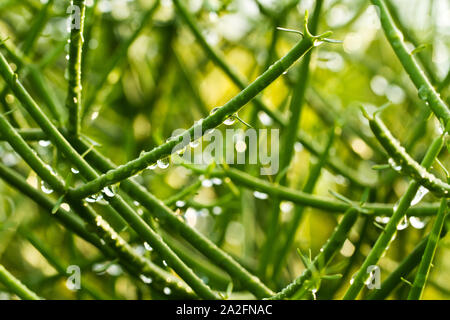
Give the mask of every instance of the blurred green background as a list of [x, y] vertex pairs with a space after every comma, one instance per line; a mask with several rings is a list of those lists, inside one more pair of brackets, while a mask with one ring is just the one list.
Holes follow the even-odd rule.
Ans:
[[[82, 128], [82, 133], [100, 145], [97, 149], [118, 164], [134, 159], [144, 150], [149, 150], [163, 142], [178, 128], [187, 128], [238, 93], [239, 89], [207, 56], [177, 13], [171, 0], [162, 0], [152, 18], [147, 21], [129, 47], [126, 42], [141, 25], [141, 18], [153, 5], [154, 1], [88, 0], [82, 79], [85, 105], [89, 103]], [[373, 138], [359, 107], [375, 108], [391, 101], [389, 112], [383, 113], [383, 120], [402, 143], [408, 143], [415, 127], [423, 124], [418, 141], [410, 153], [417, 159], [421, 159], [432, 138], [439, 133], [440, 124], [432, 117], [427, 121], [426, 108], [384, 36], [374, 7], [366, 0], [324, 0], [318, 32], [333, 30], [332, 38], [342, 40], [342, 44], [325, 44], [312, 51], [309, 84], [301, 116], [300, 129], [305, 132], [319, 145], [324, 145], [333, 122], [337, 123], [339, 136], [334, 142], [331, 157], [339, 159], [363, 178], [380, 182], [370, 200], [394, 204], [406, 189], [408, 180], [389, 169], [377, 172], [372, 165], [388, 163], [380, 145], [368, 145]], [[66, 286], [66, 277], [60, 276], [25, 236], [30, 233], [41, 241], [66, 265], [81, 265], [83, 277], [108, 298], [138, 299], [155, 297], [145, 284], [127, 275], [115, 261], [106, 261], [95, 248], [66, 231], [30, 200], [0, 181], [0, 262], [17, 277], [46, 299], [91, 299], [87, 293], [70, 291]], [[276, 26], [301, 30], [305, 10], [313, 11], [315, 0], [259, 0], [190, 0], [185, 2], [208, 43], [223, 54], [227, 63], [250, 82], [290, 49], [301, 37], [296, 34], [276, 31]], [[252, 269], [256, 267], [273, 204], [273, 199], [259, 199], [238, 185], [236, 190], [226, 181], [215, 181], [212, 187], [206, 182], [178, 208], [186, 221]], [[436, 87], [446, 78], [450, 65], [450, 0], [390, 0], [397, 18], [407, 31], [405, 39], [412, 48], [422, 44], [426, 45], [418, 55]], [[46, 63], [40, 73], [49, 87], [62, 119], [68, 118], [63, 108], [67, 89], [67, 1], [54, 0], [50, 5], [40, 34], [25, 58], [26, 64]], [[19, 52], [25, 48], [30, 33], [48, 1], [24, 0], [1, 0], [0, 5], [0, 37]], [[324, 281], [317, 298], [340, 298], [345, 291], [350, 279], [381, 231], [372, 219], [359, 219], [332, 268], [341, 273], [349, 257], [355, 255], [356, 262], [334, 296], [329, 296], [339, 281]], [[336, 214], [307, 208], [294, 245], [315, 256], [340, 219]], [[199, 175], [181, 166], [171, 165], [166, 169], [147, 170], [138, 177], [158, 198], [166, 199], [199, 180]], [[387, 254], [380, 262], [383, 280], [431, 228], [430, 222], [416, 219], [398, 233]], [[450, 239], [447, 235], [440, 243], [424, 299], [450, 299]], [[295, 65], [259, 95], [268, 106], [286, 115], [299, 64]], [[343, 176], [324, 169], [313, 194], [330, 196], [329, 190], [334, 190], [353, 200], [360, 200], [363, 190]], [[301, 189], [316, 158], [297, 142], [288, 177], [291, 188]], [[28, 183], [39, 188], [39, 179], [5, 142], [0, 142], [0, 158], [3, 163], [26, 174]], [[70, 167], [52, 145], [43, 140], [32, 144], [45, 161], [62, 173], [70, 174]], [[280, 278], [273, 284], [276, 288], [283, 287], [302, 272], [304, 266], [293, 249]], [[261, 127], [277, 127], [264, 112], [254, 112], [251, 102], [238, 115], [246, 121], [255, 121]], [[120, 233], [139, 250], [164, 267], [157, 254], [146, 250], [143, 243], [128, 229]], [[40, 95], [24, 70], [20, 78], [38, 103], [50, 114], [46, 98]], [[12, 121], [24, 128], [37, 127], [28, 115], [15, 111], [8, 115]], [[12, 94], [7, 91], [0, 102], [3, 112], [22, 108]], [[291, 218], [294, 204], [284, 201], [280, 203], [282, 227], [286, 226]], [[389, 297], [406, 298], [408, 285], [404, 283]], [[15, 298], [0, 286], [0, 298]], [[441, 89], [442, 96], [448, 101], [449, 85]], [[436, 202], [435, 198], [428, 193], [422, 202]], [[439, 158], [448, 165], [448, 154], [446, 150]], [[109, 73], [105, 71], [116, 57], [117, 62]], [[437, 167], [432, 172], [442, 177], [443, 171]], [[361, 246], [355, 254], [355, 246], [362, 236]], [[252, 297], [237, 290], [235, 296]], [[102, 212], [102, 203], [97, 203], [95, 208]], [[202, 274], [207, 283], [215, 281]], [[217, 270], [226, 282], [228, 277]], [[246, 128], [237, 121], [235, 127]], [[6, 85], [0, 80], [0, 89]]]

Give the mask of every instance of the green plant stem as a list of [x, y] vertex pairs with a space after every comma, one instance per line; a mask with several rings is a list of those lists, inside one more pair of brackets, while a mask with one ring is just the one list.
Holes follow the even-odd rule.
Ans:
[[41, 298], [23, 284], [16, 278], [7, 270], [0, 263], [0, 282], [2, 283], [10, 290], [22, 299], [25, 300], [41, 300]]
[[29, 31], [21, 47], [24, 54], [27, 55], [31, 52], [39, 36], [46, 24], [49, 18], [49, 12], [55, 0], [49, 0], [43, 7], [29, 29]]
[[[291, 162], [294, 151], [294, 145], [296, 141], [291, 138], [297, 134], [300, 121], [301, 112], [308, 81], [311, 57], [312, 50], [305, 54], [298, 69], [297, 83], [293, 89], [293, 93], [289, 107], [290, 117], [283, 136], [282, 147], [283, 152], [280, 155], [280, 173], [285, 173]], [[260, 266], [260, 274], [265, 277], [268, 265], [274, 252], [271, 250], [276, 237], [279, 226], [280, 203], [280, 199], [274, 199], [273, 209], [269, 218], [268, 229], [265, 241], [261, 249]], [[309, 25], [310, 32], [317, 34], [318, 24], [323, 0], [318, 0], [315, 5], [314, 12]], [[280, 185], [287, 185], [286, 173], [280, 180]], [[279, 261], [277, 256], [277, 261]]]
[[83, 42], [84, 42], [83, 35], [86, 7], [85, 0], [72, 0], [72, 5], [79, 10], [79, 18], [75, 13], [72, 17], [73, 20], [80, 19], [77, 21], [71, 21], [71, 27], [69, 51], [68, 72], [69, 77], [68, 80], [68, 90], [66, 102], [66, 106], [69, 114], [68, 125], [68, 129], [70, 134], [75, 136], [79, 134], [80, 126], [80, 119], [82, 104], [81, 63]]
[[389, 295], [397, 286], [402, 281], [401, 278], [404, 278], [409, 275], [418, 264], [419, 264], [425, 250], [426, 245], [428, 240], [428, 235], [426, 238], [422, 239], [418, 245], [414, 249], [399, 265], [394, 271], [390, 273], [388, 277], [382, 282], [380, 289], [375, 290], [367, 296], [367, 300], [381, 300], [386, 299]]
[[[285, 242], [281, 245], [281, 249], [277, 255], [277, 260], [275, 263], [273, 271], [272, 278], [277, 279], [281, 271], [286, 258], [292, 247], [294, 243], [298, 228], [299, 228], [305, 207], [303, 206], [296, 206], [294, 212], [293, 216], [291, 220], [288, 225]], [[321, 171], [325, 163], [334, 140], [334, 127], [329, 136], [327, 144], [324, 152], [319, 158], [317, 163], [310, 169], [309, 175], [305, 184], [302, 191], [306, 194], [312, 194], [314, 190], [316, 184], [320, 176]]]
[[450, 110], [432, 85], [427, 77], [417, 62], [416, 62], [413, 54], [409, 52], [403, 40], [403, 35], [400, 30], [396, 27], [384, 0], [371, 0], [373, 4], [379, 8], [379, 12], [381, 24], [387, 38], [405, 70], [418, 90], [419, 92], [419, 98], [425, 101], [439, 119], [443, 121], [446, 127], [450, 119]]
[[108, 76], [110, 73], [126, 55], [129, 48], [139, 35], [150, 20], [155, 12], [159, 5], [159, 0], [157, 0], [151, 7], [151, 8], [144, 13], [140, 21], [139, 26], [132, 34], [131, 36], [124, 41], [110, 59], [108, 59], [108, 63], [100, 75], [99, 80], [94, 83], [85, 102], [82, 112], [83, 117], [87, 115], [91, 109], [92, 106], [95, 102], [98, 94], [107, 81]]
[[[182, 236], [192, 245], [219, 266], [223, 268], [233, 277], [240, 281], [251, 292], [258, 298], [266, 297], [271, 295], [272, 291], [265, 286], [259, 279], [251, 274], [230, 256], [219, 248], [205, 236], [189, 226], [185, 223], [169, 208], [161, 201], [155, 197], [144, 188], [132, 179], [122, 181], [120, 186], [149, 211], [153, 212], [155, 216], [165, 222]], [[92, 163], [101, 171], [110, 170], [116, 166], [108, 159], [101, 155], [98, 151], [94, 149], [87, 154], [86, 158]], [[83, 141], [79, 139], [72, 142], [82, 152], [89, 149], [89, 145]]]
[[[149, 226], [145, 222], [119, 195], [107, 199], [110, 203], [145, 241], [149, 242], [153, 247], [161, 253], [173, 269], [182, 276], [185, 281], [196, 290], [201, 297], [209, 299], [219, 298], [219, 296], [211, 291], [193, 271], [189, 269]], [[0, 72], [18, 98], [40, 126], [61, 152], [67, 156], [69, 160], [77, 166], [83, 176], [88, 179], [96, 179], [98, 176], [96, 172], [76, 151], [46, 116], [21, 84], [12, 71], [4, 57], [0, 53]], [[7, 139], [9, 143], [14, 142], [17, 144], [17, 149], [31, 167], [48, 183], [56, 190], [63, 194], [67, 194], [67, 199], [71, 201], [70, 205], [75, 204], [82, 209], [79, 202], [81, 200], [77, 196], [67, 192], [65, 184], [54, 175], [46, 168], [44, 163], [37, 157], [21, 137], [15, 131], [3, 117], [0, 117], [3, 130], [0, 130], [0, 133]], [[85, 212], [85, 217], [90, 218], [94, 224], [97, 217], [94, 211], [93, 216], [89, 212]]]
[[107, 172], [96, 179], [89, 182], [77, 188], [70, 190], [73, 196], [81, 199], [100, 191], [105, 187], [116, 183], [133, 176], [158, 160], [168, 156], [175, 152], [175, 147], [180, 148], [186, 147], [189, 143], [185, 137], [188, 137], [196, 139], [201, 137], [194, 137], [194, 132], [201, 132], [201, 136], [208, 130], [216, 127], [222, 123], [225, 119], [231, 116], [252, 99], [260, 92], [276, 79], [298, 59], [311, 49], [320, 37], [307, 36], [296, 45], [282, 58], [276, 62], [265, 72], [247, 87], [221, 107], [213, 114], [198, 122], [185, 132], [171, 139], [167, 142], [157, 147], [150, 151], [142, 153], [140, 157]]
[[375, 136], [395, 163], [394, 168], [399, 165], [400, 167], [399, 171], [407, 175], [431, 191], [440, 196], [446, 196], [450, 191], [450, 185], [441, 180], [424, 168], [411, 157], [401, 145], [399, 141], [395, 138], [379, 117], [375, 115], [371, 117], [366, 113], [364, 114], [369, 121], [370, 127]]
[[[61, 276], [65, 277], [67, 274], [67, 266], [54, 255], [51, 251], [41, 240], [36, 237], [28, 230], [21, 228], [19, 230], [20, 234], [26, 238], [41, 254], [49, 263]], [[102, 293], [98, 292], [85, 278], [82, 283], [81, 290], [84, 291], [90, 295], [95, 299], [102, 300], [111, 300], [111, 298], [106, 296]]]
[[[246, 82], [227, 64], [225, 60], [215, 49], [211, 47], [203, 36], [200, 30], [192, 17], [181, 1], [177, 0], [174, 3], [182, 17], [186, 22], [191, 31], [194, 35], [197, 41], [208, 56], [232, 81], [241, 91], [247, 87]], [[373, 186], [376, 182], [365, 179], [339, 161], [340, 160], [330, 159], [327, 163], [328, 166], [357, 184], [362, 187]], [[283, 128], [287, 128], [287, 122], [276, 110], [272, 110], [265, 105], [263, 102], [256, 97], [253, 101], [256, 108], [264, 112]], [[306, 149], [314, 154], [314, 155], [319, 156], [322, 152], [306, 134], [298, 134], [296, 133], [298, 141], [302, 143]]]
[[[97, 178], [97, 173], [89, 165], [72, 147], [54, 125], [50, 122], [15, 76], [4, 57], [0, 53], [0, 72], [18, 98], [40, 126], [43, 130], [54, 143], [77, 167], [84, 176], [93, 179]], [[215, 261], [227, 266], [235, 273], [239, 274], [243, 280], [248, 280], [251, 289], [255, 287], [266, 296], [270, 295], [271, 291], [266, 289], [259, 281], [259, 280], [251, 275], [227, 255], [220, 250], [205, 237], [183, 223], [181, 223], [183, 231], [188, 234], [193, 234], [193, 238], [199, 241], [204, 249], [211, 253]], [[150, 243], [154, 240], [158, 242], [158, 247], [151, 243], [156, 248], [164, 248], [166, 253], [171, 252], [159, 238], [147, 225], [138, 214], [134, 212], [117, 196], [109, 199], [112, 205], [120, 206], [124, 213], [128, 215], [126, 221], [134, 225], [139, 227], [139, 231], [144, 231], [143, 238]], [[181, 222], [175, 214], [168, 208], [161, 203], [160, 200], [153, 197], [137, 184], [131, 185], [136, 194], [141, 194], [141, 200], [147, 201], [148, 207], [152, 208], [155, 206], [158, 208], [162, 207], [173, 224], [179, 226]], [[208, 288], [196, 276], [183, 266], [182, 262], [173, 254], [171, 259], [166, 259], [167, 261], [172, 260], [176, 262], [178, 267], [182, 268], [199, 287], [203, 289]], [[302, 44], [297, 50], [304, 51], [306, 44]], [[282, 68], [285, 62], [280, 62], [280, 66], [276, 69]], [[74, 199], [73, 195], [69, 194], [70, 198]], [[301, 55], [301, 52], [295, 53]]]
[[[28, 184], [24, 178], [11, 169], [1, 164], [0, 165], [0, 177], [9, 184], [34, 201], [50, 215], [59, 220], [62, 225], [96, 247], [107, 257], [118, 257], [121, 263], [129, 272], [137, 277], [144, 275], [153, 279], [152, 285], [158, 286], [161, 290], [166, 286], [170, 287], [174, 293], [179, 295], [184, 298], [191, 298], [195, 297], [190, 288], [173, 276], [148, 260], [141, 257], [128, 245], [121, 245], [116, 242], [111, 245], [105, 244], [98, 234], [90, 233], [87, 228], [89, 228], [78, 215], [72, 212], [68, 212], [60, 208], [52, 215], [52, 212], [55, 207], [55, 203], [46, 196]], [[105, 238], [110, 239], [116, 237], [115, 233], [111, 233]]]
[[444, 224], [445, 217], [447, 210], [447, 203], [445, 197], [441, 201], [441, 205], [437, 214], [435, 222], [429, 235], [425, 250], [414, 281], [411, 289], [408, 296], [408, 300], [417, 300], [421, 299], [425, 285], [431, 269], [432, 263], [438, 244], [440, 237], [441, 232]]
[[[211, 172], [211, 177], [228, 177], [233, 181], [250, 189], [266, 193], [274, 197], [278, 197], [281, 199], [291, 201], [297, 204], [319, 209], [330, 212], [342, 212], [347, 210], [351, 205], [363, 214], [389, 216], [393, 215], [393, 206], [389, 204], [379, 203], [367, 203], [361, 206], [358, 202], [354, 201], [351, 204], [326, 197], [308, 194], [301, 191], [286, 187], [281, 186], [252, 176], [242, 171], [233, 168], [229, 168], [225, 170], [216, 169]], [[407, 214], [411, 216], [426, 216], [435, 215], [439, 207], [439, 203], [434, 203], [425, 205], [421, 204], [408, 209]], [[188, 165], [188, 168], [200, 174], [205, 173], [205, 170]]]
[[[363, 263], [360, 269], [357, 273], [351, 285], [344, 296], [344, 299], [349, 300], [356, 299], [365, 282], [369, 275], [367, 272], [368, 267], [376, 264], [387, 249], [395, 233], [396, 233], [398, 224], [400, 223], [416, 194], [420, 185], [415, 181], [411, 181], [406, 192], [400, 199], [398, 205], [395, 209], [388, 223], [383, 231], [378, 238], [375, 244]], [[425, 168], [429, 168], [432, 164], [442, 148], [444, 142], [443, 137], [436, 138], [429, 148], [421, 164]]]
[[[327, 242], [322, 248], [312, 263], [315, 268], [319, 270], [323, 269], [331, 260], [335, 254], [341, 247], [345, 241], [349, 232], [355, 223], [359, 213], [353, 208], [351, 208], [346, 211], [342, 220], [336, 228]], [[307, 268], [303, 273], [290, 284], [278, 293], [270, 298], [272, 300], [287, 299], [303, 287], [305, 282], [312, 274], [313, 269]]]
[[[197, 292], [201, 297], [209, 299], [215, 299], [219, 297], [208, 288], [176, 255], [146, 223], [117, 195], [109, 199], [113, 205], [116, 204], [119, 208], [119, 212], [125, 216], [135, 230], [159, 252], [167, 261], [170, 266]], [[64, 194], [66, 189], [65, 184], [56, 174], [52, 172], [49, 168], [14, 130], [2, 115], [0, 115], [0, 131], [17, 153], [21, 155], [34, 171], [50, 185], [57, 192]], [[69, 194], [66, 198], [71, 206], [85, 219], [93, 225], [95, 225], [101, 237], [108, 240], [119, 249], [123, 249], [130, 259], [140, 258], [131, 253], [132, 249], [110, 226], [102, 217], [98, 215], [91, 209], [83, 204], [79, 199], [74, 199]]]

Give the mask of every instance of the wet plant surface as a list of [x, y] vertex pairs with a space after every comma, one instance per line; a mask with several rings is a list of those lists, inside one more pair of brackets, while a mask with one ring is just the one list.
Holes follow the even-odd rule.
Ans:
[[447, 1], [335, 0], [132, 1], [107, 0], [39, 1], [1, 1], [0, 6], [0, 295], [1, 299], [302, 299], [449, 299], [448, 273], [450, 261], [447, 211], [449, 190], [448, 155], [450, 60], [448, 12], [450, 5]]

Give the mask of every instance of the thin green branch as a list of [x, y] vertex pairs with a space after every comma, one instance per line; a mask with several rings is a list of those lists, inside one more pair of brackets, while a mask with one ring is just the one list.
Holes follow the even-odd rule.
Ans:
[[212, 114], [195, 124], [189, 129], [183, 133], [170, 139], [165, 143], [148, 152], [144, 152], [141, 156], [125, 164], [107, 172], [98, 178], [70, 191], [73, 196], [81, 199], [98, 192], [104, 188], [128, 178], [140, 172], [158, 160], [168, 156], [180, 148], [186, 147], [190, 142], [183, 138], [197, 139], [201, 137], [194, 137], [194, 133], [201, 132], [201, 136], [208, 130], [215, 128], [219, 125], [226, 119], [234, 114], [260, 92], [286, 71], [289, 67], [317, 44], [321, 38], [320, 36], [307, 36], [299, 42], [282, 58], [276, 62], [265, 72], [243, 90]]
[[403, 40], [403, 35], [400, 30], [396, 27], [394, 22], [384, 0], [371, 0], [374, 5], [376, 5], [379, 10], [381, 24], [387, 38], [405, 70], [418, 90], [419, 98], [425, 101], [439, 119], [441, 119], [448, 130], [447, 125], [450, 120], [450, 112], [449, 108], [441, 98], [439, 94], [435, 89], [419, 65], [416, 61], [413, 53], [409, 52]]
[[84, 43], [83, 35], [86, 7], [85, 0], [72, 0], [72, 13], [71, 20], [69, 24], [71, 28], [69, 50], [68, 73], [68, 90], [66, 102], [66, 106], [69, 112], [68, 127], [69, 133], [75, 136], [79, 134], [82, 103], [81, 65], [83, 41]]
[[377, 115], [369, 116], [367, 112], [364, 111], [364, 115], [369, 121], [370, 127], [375, 136], [387, 152], [391, 158], [393, 169], [399, 171], [408, 176], [439, 196], [447, 196], [450, 190], [450, 185], [444, 182], [435, 176], [413, 159], [406, 150], [402, 147], [400, 143], [392, 134], [382, 121]]
[[[130, 195], [148, 210], [154, 213], [154, 215], [178, 232], [193, 246], [216, 264], [224, 269], [233, 277], [240, 281], [251, 292], [258, 298], [263, 298], [271, 295], [272, 291], [268, 288], [256, 277], [251, 274], [230, 256], [219, 248], [205, 236], [185, 223], [171, 210], [165, 204], [150, 193], [143, 187], [132, 179], [121, 181], [121, 187]], [[94, 149], [87, 153], [86, 158], [92, 163], [101, 171], [106, 171], [115, 168], [114, 164]], [[79, 139], [72, 142], [82, 152], [89, 149], [89, 145], [83, 141]]]
[[[177, 0], [174, 3], [177, 8], [180, 15], [183, 18], [199, 44], [206, 53], [209, 58], [225, 73], [240, 90], [244, 90], [247, 86], [246, 82], [242, 79], [216, 50], [209, 45], [192, 17], [182, 2]], [[364, 187], [376, 185], [374, 181], [362, 177], [338, 160], [330, 158], [327, 164], [330, 168], [346, 177], [360, 186]], [[287, 121], [275, 110], [273, 110], [266, 106], [257, 96], [253, 101], [254, 104], [257, 109], [264, 112], [283, 128], [287, 128]], [[297, 136], [298, 141], [302, 143], [306, 149], [318, 157], [322, 152], [306, 134], [302, 133], [298, 134], [297, 133], [293, 136]]]
[[102, 238], [99, 236], [99, 232], [95, 233], [91, 233], [83, 220], [73, 211], [67, 211], [59, 207], [57, 211], [54, 211], [55, 203], [42, 193], [28, 184], [24, 178], [11, 169], [1, 164], [0, 165], [0, 177], [23, 194], [28, 197], [44, 209], [44, 211], [56, 219], [69, 230], [93, 245], [98, 249], [107, 257], [114, 258], [118, 257], [121, 263], [129, 272], [137, 277], [143, 275], [153, 280], [151, 285], [161, 290], [167, 286], [171, 289], [174, 294], [178, 294], [184, 298], [194, 298], [192, 291], [185, 283], [138, 254], [131, 247], [121, 245], [117, 242], [104, 244], [103, 239], [113, 239], [117, 234], [111, 233]]
[[[257, 178], [237, 169], [229, 168], [225, 170], [216, 169], [211, 172], [211, 177], [228, 177], [233, 181], [250, 189], [259, 191], [281, 199], [291, 201], [297, 204], [323, 210], [329, 212], [341, 212], [346, 211], [349, 207], [353, 207], [362, 214], [371, 215], [391, 216], [393, 213], [393, 205], [382, 203], [366, 203], [362, 205], [355, 201], [349, 203], [333, 199], [326, 197], [308, 194], [298, 190], [282, 186]], [[439, 207], [437, 202], [432, 204], [422, 204], [412, 207], [407, 210], [407, 214], [411, 216], [426, 216], [435, 215]], [[206, 170], [189, 165], [188, 168], [200, 174], [204, 174]]]
[[429, 235], [425, 250], [414, 281], [411, 289], [408, 296], [408, 300], [417, 300], [421, 299], [425, 285], [431, 269], [434, 256], [437, 248], [444, 222], [447, 210], [447, 203], [445, 198], [441, 200], [441, 205], [437, 214], [435, 222]]
[[82, 118], [88, 114], [96, 100], [98, 94], [107, 81], [108, 75], [126, 55], [129, 48], [133, 43], [142, 31], [152, 17], [159, 5], [159, 0], [157, 0], [143, 15], [138, 26], [129, 38], [126, 39], [120, 46], [109, 60], [109, 61], [105, 68], [103, 69], [98, 81], [96, 81], [90, 90], [83, 107], [82, 114]]
[[28, 288], [16, 278], [7, 270], [0, 263], [0, 282], [2, 283], [10, 290], [22, 299], [25, 300], [42, 300], [39, 296]]
[[[312, 265], [316, 269], [320, 270], [326, 267], [336, 253], [341, 247], [347, 238], [347, 236], [357, 219], [359, 213], [353, 208], [351, 208], [346, 211], [342, 220], [336, 228], [330, 238], [322, 248], [319, 253], [313, 261]], [[290, 284], [278, 293], [270, 298], [271, 300], [287, 299], [302, 288], [306, 280], [307, 280], [311, 277], [313, 272], [312, 268], [307, 268], [302, 274]]]
[[[293, 89], [293, 92], [289, 107], [289, 121], [283, 134], [283, 139], [281, 147], [283, 151], [280, 155], [280, 173], [284, 172], [288, 169], [291, 162], [294, 151], [294, 145], [296, 141], [292, 137], [297, 135], [306, 89], [307, 87], [310, 67], [311, 55], [312, 51], [308, 51], [305, 55], [302, 60], [298, 69], [297, 82]], [[268, 265], [274, 252], [272, 248], [279, 227], [280, 199], [275, 199], [269, 220], [266, 238], [261, 250], [260, 263], [260, 273], [265, 276], [266, 274]], [[318, 0], [315, 5], [314, 12], [309, 25], [305, 25], [305, 34], [308, 27], [312, 33], [316, 34], [317, 32], [320, 14], [323, 2], [322, 0]], [[280, 182], [281, 185], [286, 185], [287, 181], [286, 175], [282, 176]], [[277, 261], [279, 261], [277, 256]]]
[[[397, 230], [398, 225], [404, 217], [419, 188], [419, 183], [415, 181], [411, 181], [406, 192], [404, 194], [400, 199], [388, 223], [378, 238], [372, 249], [354, 278], [353, 282], [345, 294], [344, 299], [349, 300], [356, 299], [364, 284], [369, 275], [367, 269], [371, 266], [376, 265], [379, 260], [390, 244]], [[443, 137], [437, 137], [429, 147], [421, 165], [425, 168], [429, 168], [443, 147], [444, 141]]]
[[[170, 266], [202, 297], [208, 299], [216, 299], [220, 297], [212, 292], [208, 286], [203, 283], [201, 279], [194, 274], [162, 240], [142, 219], [139, 215], [132, 210], [117, 194], [109, 199], [113, 205], [119, 206], [119, 211], [139, 234], [157, 250], [167, 261]], [[17, 153], [21, 155], [34, 171], [49, 184], [52, 189], [65, 195], [66, 189], [64, 181], [46, 165], [11, 126], [4, 117], [0, 114], [0, 131]], [[110, 226], [104, 219], [84, 204], [78, 199], [71, 197], [70, 194], [66, 197], [69, 203], [82, 217], [95, 226], [97, 231], [102, 238], [121, 249], [125, 249], [126, 254], [134, 258], [136, 258], [130, 253], [132, 250], [129, 246]]]

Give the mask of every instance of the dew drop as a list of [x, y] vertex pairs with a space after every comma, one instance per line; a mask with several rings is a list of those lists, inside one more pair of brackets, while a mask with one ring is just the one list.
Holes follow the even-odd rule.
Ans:
[[428, 99], [429, 95], [429, 91], [427, 87], [425, 86], [421, 86], [418, 91], [418, 95], [421, 100], [426, 101]]
[[193, 140], [195, 141], [191, 141], [189, 144], [191, 148], [196, 148], [199, 144], [199, 140]]
[[186, 147], [182, 147], [175, 152], [179, 155], [183, 155], [185, 153], [186, 149]]
[[202, 186], [208, 188], [212, 187], [213, 185], [213, 184], [212, 180], [208, 179], [204, 179], [202, 182]]
[[75, 168], [72, 167], [71, 170], [72, 173], [77, 174], [79, 173], [79, 170]]
[[214, 185], [220, 185], [222, 184], [222, 180], [219, 178], [213, 178], [212, 181]]
[[220, 108], [221, 107], [216, 107], [214, 108], [210, 111], [210, 113], [211, 115], [217, 112]]
[[396, 202], [393, 207], [393, 212], [395, 213], [397, 210], [399, 206], [400, 200]]
[[236, 119], [234, 115], [231, 116], [226, 119], [225, 119], [223, 123], [228, 126], [233, 125], [235, 123]]
[[146, 242], [144, 242], [144, 248], [148, 251], [153, 251], [153, 248]]
[[53, 189], [44, 182], [42, 182], [41, 186], [41, 190], [46, 194], [50, 194], [53, 193]]
[[175, 204], [176, 206], [176, 207], [180, 208], [185, 206], [186, 204], [186, 202], [182, 200], [178, 200], [178, 202], [177, 200]]
[[51, 143], [51, 141], [47, 140], [39, 140], [39, 142], [38, 142], [40, 146], [44, 147], [48, 147]]
[[390, 217], [381, 216], [377, 216], [376, 218], [375, 216], [375, 221], [382, 224], [386, 224], [390, 221]]
[[407, 217], [405, 216], [399, 224], [398, 223], [397, 230], [403, 230], [407, 228], [409, 224], [408, 221]]
[[388, 162], [391, 167], [396, 171], [399, 172], [402, 168], [401, 166], [396, 163], [394, 159], [390, 158], [389, 158]]
[[109, 187], [106, 187], [102, 190], [104, 194], [108, 197], [110, 197], [110, 198], [115, 196], [115, 194], [113, 190]]
[[423, 229], [426, 225], [429, 219], [427, 218], [421, 218], [413, 216], [412, 215], [409, 219], [409, 221], [412, 227], [416, 229]]
[[153, 279], [152, 281], [152, 278], [150, 278], [144, 275], [140, 275], [140, 279], [145, 283], [148, 284], [152, 283]]
[[157, 162], [157, 166], [162, 169], [165, 169], [169, 167], [169, 163], [168, 159], [159, 159]]
[[156, 169], [157, 168], [157, 164], [155, 163], [156, 164], [152, 164], [147, 167], [147, 169], [152, 170]]
[[171, 293], [171, 289], [169, 287], [165, 287], [163, 290], [164, 294], [166, 295], [170, 295]]
[[423, 198], [429, 191], [428, 189], [422, 186], [420, 186], [415, 196], [411, 202], [411, 206], [413, 206], [419, 203]]
[[268, 199], [268, 194], [257, 191], [253, 191], [255, 192], [253, 194], [255, 198], [263, 200]]
[[294, 150], [297, 152], [301, 152], [304, 149], [302, 143], [298, 142], [295, 142], [294, 146]]
[[272, 124], [272, 120], [269, 115], [262, 111], [258, 112], [258, 117], [261, 123], [264, 125], [268, 126]]
[[217, 206], [214, 206], [212, 210], [213, 214], [216, 215], [220, 215], [222, 212], [223, 211], [221, 207]]
[[169, 266], [168, 265], [166, 261], [164, 259], [162, 262], [165, 267]]

